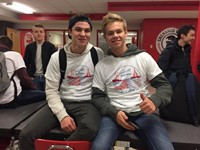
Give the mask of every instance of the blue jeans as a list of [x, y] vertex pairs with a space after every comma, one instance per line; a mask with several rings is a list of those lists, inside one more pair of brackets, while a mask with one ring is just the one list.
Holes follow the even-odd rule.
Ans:
[[45, 91], [45, 77], [43, 76], [35, 76], [33, 80], [33, 83], [36, 85], [37, 89], [44, 91]]
[[20, 94], [15, 99], [9, 103], [1, 105], [0, 104], [0, 108], [13, 108], [18, 107], [20, 106], [29, 104], [37, 102], [44, 100], [46, 100], [46, 95], [44, 91], [36, 90], [22, 90]]
[[98, 131], [97, 135], [93, 142], [92, 143], [91, 150], [111, 150], [114, 143], [117, 138], [121, 132], [122, 132], [123, 128], [121, 128], [109, 117], [102, 117], [99, 130]]
[[[150, 150], [174, 150], [173, 146], [168, 136], [168, 135], [167, 131], [158, 118], [154, 115], [148, 115], [144, 114], [144, 115], [137, 117], [132, 116], [128, 116], [130, 121], [133, 122], [139, 126], [139, 129], [132, 132], [135, 134], [144, 142], [147, 149]], [[110, 118], [108, 117], [103, 117], [101, 121], [100, 128], [96, 137], [92, 144], [92, 146], [91, 150], [111, 150], [112, 147], [115, 141], [120, 134], [126, 131], [125, 129], [120, 126]]]

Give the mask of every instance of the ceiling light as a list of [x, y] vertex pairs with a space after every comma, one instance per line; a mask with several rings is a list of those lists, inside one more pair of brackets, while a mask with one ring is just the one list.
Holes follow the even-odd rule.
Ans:
[[23, 4], [15, 2], [10, 2], [12, 3], [3, 3], [4, 6], [13, 10], [27, 14], [33, 14], [34, 10], [31, 8]]

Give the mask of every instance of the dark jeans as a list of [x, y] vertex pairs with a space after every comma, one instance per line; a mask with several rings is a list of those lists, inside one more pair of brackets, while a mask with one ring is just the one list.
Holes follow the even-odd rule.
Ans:
[[[64, 103], [65, 108], [68, 113], [75, 121], [77, 125], [77, 129], [71, 135], [67, 140], [82, 140], [91, 141], [96, 135], [99, 127], [100, 121], [100, 115], [98, 111], [91, 103], [87, 101], [88, 102], [70, 102]], [[42, 108], [30, 122], [21, 132], [19, 136], [19, 144], [20, 150], [35, 150], [34, 140], [38, 138], [44, 138], [45, 136], [50, 130], [60, 126], [60, 124], [57, 118], [52, 112], [48, 106], [47, 104], [46, 106]]]
[[46, 100], [46, 95], [44, 91], [36, 90], [22, 90], [22, 91], [14, 100], [9, 103], [5, 104], [1, 104], [0, 107], [1, 108], [14, 108], [25, 105], [37, 102], [44, 100]]
[[33, 80], [33, 82], [37, 87], [39, 90], [45, 91], [45, 78], [42, 74], [42, 76], [35, 76]]

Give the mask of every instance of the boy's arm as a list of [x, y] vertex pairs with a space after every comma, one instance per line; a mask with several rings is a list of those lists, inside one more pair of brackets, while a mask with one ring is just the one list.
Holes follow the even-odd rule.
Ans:
[[64, 106], [61, 100], [59, 90], [58, 92], [59, 81], [58, 83], [50, 81], [51, 80], [46, 79], [46, 94], [48, 105], [52, 111], [57, 117], [60, 122], [64, 117], [68, 116], [68, 115]]
[[119, 111], [120, 110], [118, 110], [113, 106], [110, 104], [110, 100], [109, 99], [105, 93], [106, 92], [104, 92], [99, 89], [95, 87], [93, 87], [92, 90], [93, 90], [92, 95], [92, 105], [93, 103], [98, 110], [99, 108], [99, 112], [100, 111], [102, 115], [107, 115], [111, 117], [112, 119], [116, 120], [116, 116]]
[[162, 73], [158, 75], [150, 81], [151, 86], [155, 88], [156, 88], [156, 92], [150, 96], [150, 98], [154, 103], [156, 106], [157, 107], [162, 107], [170, 103], [171, 101], [171, 97], [173, 93], [173, 90], [170, 84], [166, 78], [165, 77], [163, 73]]
[[26, 68], [21, 68], [17, 70], [16, 69], [16, 74], [20, 80], [21, 85], [23, 89], [29, 90], [33, 90], [37, 89], [36, 85], [32, 82], [32, 80], [29, 76], [27, 72]]

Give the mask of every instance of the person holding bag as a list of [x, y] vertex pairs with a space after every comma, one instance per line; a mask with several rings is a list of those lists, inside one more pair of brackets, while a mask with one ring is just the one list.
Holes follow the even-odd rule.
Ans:
[[192, 72], [191, 61], [190, 56], [191, 58], [191, 43], [195, 38], [195, 30], [194, 26], [190, 25], [183, 25], [177, 32], [177, 38], [168, 43], [166, 47], [162, 52], [158, 60], [158, 66], [162, 69], [164, 74], [171, 84], [173, 88], [173, 93], [171, 103], [164, 107], [160, 109], [160, 116], [165, 119], [184, 123], [193, 124], [196, 126], [199, 126], [200, 118], [200, 96], [198, 91], [199, 89], [199, 83], [197, 79]]

